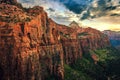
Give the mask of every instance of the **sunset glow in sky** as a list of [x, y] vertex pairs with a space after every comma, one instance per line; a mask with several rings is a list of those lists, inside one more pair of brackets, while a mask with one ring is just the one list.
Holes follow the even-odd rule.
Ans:
[[49, 17], [51, 18], [56, 22], [62, 24], [69, 25], [72, 21], [76, 21], [80, 26], [87, 27], [91, 27], [102, 31], [105, 30], [109, 30], [107, 29], [111, 30], [120, 31], [120, 0], [18, 0], [19, 2], [23, 4], [23, 6], [27, 7], [31, 7], [36, 5], [40, 5], [40, 6], [44, 7], [45, 11], [47, 12]]

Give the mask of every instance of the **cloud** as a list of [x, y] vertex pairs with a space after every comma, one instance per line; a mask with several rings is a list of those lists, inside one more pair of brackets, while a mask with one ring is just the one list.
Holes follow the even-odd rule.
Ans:
[[53, 0], [63, 4], [65, 7], [76, 14], [81, 14], [93, 0]]
[[115, 14], [117, 13], [109, 15], [112, 16], [118, 16], [119, 18], [120, 14]]
[[80, 19], [82, 20], [87, 19], [90, 17], [91, 17], [89, 9], [88, 11], [84, 13]]
[[48, 16], [58, 23], [62, 24], [69, 25], [70, 22], [74, 21], [79, 22], [80, 25], [81, 23], [86, 26], [93, 26], [91, 27], [96, 28], [100, 30], [107, 29], [114, 29], [108, 26], [111, 26], [115, 28], [116, 25], [118, 29], [120, 19], [120, 0], [18, 0], [23, 6], [28, 7], [32, 7], [36, 5], [40, 5], [40, 6], [44, 7], [45, 10], [48, 14]]
[[81, 3], [81, 5], [77, 3], [76, 2], [71, 0], [70, 2], [66, 3], [63, 4], [69, 9], [69, 10], [75, 12], [73, 13], [79, 14], [85, 9], [86, 9], [87, 6], [86, 5], [82, 5]]
[[[117, 12], [120, 10], [119, 6], [120, 8], [120, 6], [118, 1], [120, 0], [113, 0], [115, 1], [111, 0], [94, 0], [89, 7], [89, 10], [88, 8], [87, 13], [83, 14], [83, 17], [82, 15], [81, 20], [83, 20], [91, 18], [91, 19], [100, 17], [108, 15], [116, 14], [114, 13], [109, 13], [113, 11]], [[118, 16], [117, 14], [116, 16]], [[119, 7], [119, 10], [118, 9]], [[115, 10], [116, 10], [117, 11], [115, 11]], [[88, 13], [89, 13], [89, 14], [88, 15]], [[114, 16], [115, 16], [116, 15], [114, 15]], [[84, 16], [85, 16], [85, 17], [84, 18]]]
[[77, 14], [82, 15], [78, 18], [81, 20], [83, 20], [91, 18], [91, 19], [100, 17], [108, 15], [108, 13], [109, 12], [109, 15], [110, 15], [112, 15], [113, 17], [113, 14], [116, 14], [114, 13], [112, 13], [110, 14], [110, 12], [108, 11], [110, 11], [115, 10], [119, 7], [120, 3], [119, 5], [120, 0], [17, 0], [20, 1], [24, 6], [28, 7], [32, 6], [37, 5], [43, 6], [48, 13], [55, 12], [56, 14], [57, 10], [59, 12], [65, 13], [66, 10], [70, 10], [68, 11], [72, 12], [77, 15]]
[[116, 6], [109, 6], [104, 9], [106, 10], [114, 10], [118, 7]]
[[48, 8], [50, 9], [46, 9], [51, 12], [55, 12], [56, 11], [52, 8]]

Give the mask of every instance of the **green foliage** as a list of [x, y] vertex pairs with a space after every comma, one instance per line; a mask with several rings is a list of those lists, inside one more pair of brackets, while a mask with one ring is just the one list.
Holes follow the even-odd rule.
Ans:
[[[70, 66], [66, 65], [65, 66], [65, 80], [107, 80], [108, 77], [113, 80], [116, 80], [116, 78], [120, 78], [119, 76], [120, 72], [119, 68], [120, 66], [120, 60], [119, 55], [120, 57], [120, 53], [117, 49], [110, 47], [108, 48], [93, 50], [92, 50], [88, 53], [84, 53], [82, 59], [77, 59], [75, 63]], [[96, 65], [91, 57], [92, 54], [95, 54], [99, 59], [99, 60]]]
[[89, 58], [87, 58], [83, 57], [82, 59], [78, 59], [74, 65], [71, 66], [76, 70], [81, 71], [89, 76], [94, 79], [99, 79], [103, 80], [105, 78], [103, 74], [104, 69], [100, 66], [98, 64], [94, 64], [94, 61]]
[[83, 73], [80, 71], [74, 69], [68, 65], [65, 64], [64, 66], [65, 70], [65, 80], [94, 80], [87, 75], [88, 74]]
[[65, 34], [61, 33], [62, 36], [66, 38], [70, 38], [70, 34]]
[[89, 35], [87, 32], [82, 32], [84, 33], [79, 33], [78, 36], [78, 38]]
[[26, 17], [25, 21], [29, 21], [28, 22], [32, 20], [28, 17]]
[[96, 54], [98, 57], [100, 62], [101, 61], [105, 61], [106, 60], [109, 53], [110, 52], [106, 49], [99, 49], [101, 50], [96, 50], [92, 52], [92, 54]]
[[64, 37], [69, 38], [70, 38], [70, 34], [65, 34]]
[[93, 53], [97, 55], [99, 57], [99, 61], [103, 62], [107, 60], [109, 60], [118, 59], [120, 55], [120, 53], [117, 49], [110, 47], [103, 49], [98, 49], [93, 51]]

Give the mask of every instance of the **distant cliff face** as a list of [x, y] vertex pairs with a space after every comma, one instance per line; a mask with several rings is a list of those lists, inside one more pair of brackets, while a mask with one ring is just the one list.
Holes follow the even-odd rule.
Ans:
[[[55, 80], [64, 80], [64, 69], [63, 65], [64, 61], [68, 64], [74, 64], [75, 61], [79, 58], [81, 58], [84, 53], [89, 51], [91, 49], [103, 48], [109, 46], [109, 41], [107, 37], [99, 31], [96, 30], [91, 28], [72, 28], [62, 25], [57, 24], [52, 20], [48, 18], [47, 14], [43, 9], [42, 7], [36, 6], [32, 8], [26, 9], [22, 9], [17, 6], [16, 6], [9, 4], [1, 3], [0, 6], [1, 11], [0, 12], [0, 63], [0, 75], [0, 80], [47, 80], [51, 78], [55, 78]], [[6, 0], [1, 0], [4, 1]]]
[[120, 49], [120, 32], [107, 30], [102, 32], [107, 35], [108, 35], [109, 38], [112, 45]]
[[73, 64], [78, 58], [82, 58], [82, 55], [85, 53], [90, 52], [88, 51], [98, 49], [100, 48], [104, 48], [108, 46], [110, 46], [109, 40], [108, 37], [101, 32], [97, 30], [90, 28], [83, 28], [79, 27], [77, 28], [73, 28], [62, 25], [58, 25], [58, 28], [57, 28], [60, 34], [61, 39], [60, 37], [60, 39], [63, 46], [64, 56], [64, 58], [67, 64]]
[[113, 39], [120, 40], [120, 31], [116, 31], [104, 30], [106, 31], [102, 31], [106, 34], [107, 34], [110, 39]]

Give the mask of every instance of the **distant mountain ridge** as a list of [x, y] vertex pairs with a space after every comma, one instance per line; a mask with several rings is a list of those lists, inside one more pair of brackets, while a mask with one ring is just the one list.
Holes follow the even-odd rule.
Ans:
[[120, 31], [116, 31], [106, 30], [102, 32], [105, 34], [109, 37], [111, 44], [115, 47], [119, 48], [120, 50]]

